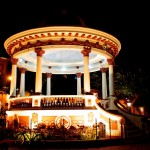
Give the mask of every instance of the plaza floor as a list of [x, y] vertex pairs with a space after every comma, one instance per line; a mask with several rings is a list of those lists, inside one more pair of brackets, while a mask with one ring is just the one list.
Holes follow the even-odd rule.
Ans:
[[61, 142], [53, 142], [49, 143], [46, 145], [42, 145], [38, 143], [34, 145], [26, 145], [18, 146], [11, 144], [5, 145], [7, 146], [0, 147], [0, 150], [29, 150], [27, 149], [36, 150], [66, 150], [64, 149], [73, 150], [78, 150], [76, 149], [83, 150], [131, 150], [129, 149], [136, 150], [150, 150], [150, 142], [148, 141], [140, 143], [130, 143], [130, 144], [122, 142], [123, 141], [117, 140], [113, 140], [115, 141], [102, 141], [104, 142], [100, 141], [92, 142], [90, 143], [89, 141], [81, 142], [65, 142], [67, 141]]

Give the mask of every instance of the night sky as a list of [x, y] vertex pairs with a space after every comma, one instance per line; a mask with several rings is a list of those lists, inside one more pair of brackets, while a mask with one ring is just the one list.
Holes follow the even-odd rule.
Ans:
[[10, 36], [19, 32], [30, 29], [40, 27], [58, 25], [69, 25], [82, 26], [97, 29], [108, 33], [116, 37], [121, 43], [121, 51], [115, 59], [115, 63], [123, 66], [124, 67], [131, 67], [138, 66], [148, 70], [147, 68], [149, 63], [149, 45], [148, 41], [149, 35], [149, 10], [148, 5], [146, 0], [142, 1], [138, 1], [132, 2], [127, 0], [115, 1], [108, 0], [102, 1], [97, 0], [87, 1], [77, 1], [61, 1], [32, 1], [31, 5], [31, 1], [9, 2], [0, 2], [1, 7], [0, 14], [0, 57], [9, 57], [6, 52], [3, 45], [5, 40]]
[[121, 2], [115, 1], [98, 1], [94, 0], [89, 2], [85, 1], [80, 2], [80, 1], [63, 1], [46, 1], [48, 2], [43, 1], [39, 2], [35, 1], [35, 4], [31, 4], [26, 1], [26, 3], [5, 2], [0, 2], [3, 9], [0, 10], [0, 17], [1, 21], [0, 26], [0, 56], [8, 57], [3, 45], [5, 40], [10, 36], [19, 32], [29, 29], [39, 27], [57, 25], [78, 25], [92, 28], [104, 31], [116, 37], [121, 43], [122, 47], [120, 53], [116, 59], [120, 61], [121, 58], [121, 63], [126, 63], [137, 64], [147, 63], [148, 54], [149, 48], [148, 44], [149, 22], [148, 4], [140, 1], [132, 4], [126, 0], [122, 0]]

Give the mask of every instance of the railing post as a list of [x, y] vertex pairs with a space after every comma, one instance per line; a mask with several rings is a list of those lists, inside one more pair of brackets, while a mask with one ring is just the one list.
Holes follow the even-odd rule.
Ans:
[[95, 119], [96, 129], [96, 141], [97, 139], [97, 119]]
[[109, 117], [109, 124], [110, 136], [110, 140], [111, 138], [111, 119]]

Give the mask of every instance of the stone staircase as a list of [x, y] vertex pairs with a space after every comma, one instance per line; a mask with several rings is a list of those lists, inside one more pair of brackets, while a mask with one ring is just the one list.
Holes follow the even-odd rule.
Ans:
[[[133, 123], [123, 114], [119, 111], [117, 110], [110, 110], [108, 111], [114, 114], [120, 115], [124, 117], [126, 121], [125, 126], [125, 143], [129, 144], [130, 143], [138, 143], [145, 142], [147, 140], [144, 132], [141, 128], [138, 127]], [[134, 118], [134, 115], [133, 116]]]
[[146, 138], [145, 135], [144, 131], [142, 130], [138, 127], [133, 124], [129, 119], [125, 117], [126, 121], [125, 128], [125, 143], [138, 143], [145, 142], [146, 139], [144, 138]]

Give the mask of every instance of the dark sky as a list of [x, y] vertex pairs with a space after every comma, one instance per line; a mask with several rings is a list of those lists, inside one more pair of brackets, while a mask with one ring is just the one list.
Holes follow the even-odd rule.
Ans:
[[1, 7], [0, 14], [0, 57], [9, 57], [6, 52], [3, 45], [5, 40], [10, 36], [17, 33], [25, 30], [34, 28], [38, 27], [56, 25], [80, 25], [104, 31], [116, 37], [121, 43], [121, 50], [119, 54], [116, 59], [116, 63], [120, 63], [122, 65], [126, 65], [131, 66], [138, 65], [144, 67], [148, 66], [149, 54], [149, 45], [148, 41], [149, 33], [149, 10], [148, 5], [146, 0], [140, 1], [131, 1], [125, 0], [117, 1], [108, 0], [101, 1], [97, 0], [87, 1], [89, 0], [71, 1], [63, 1], [59, 0], [52, 2], [54, 1], [32, 1], [32, 5], [30, 1], [22, 1], [16, 2], [10, 1], [0, 2]]

